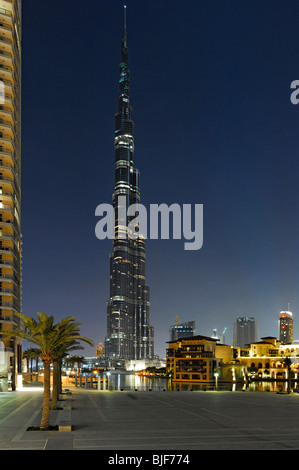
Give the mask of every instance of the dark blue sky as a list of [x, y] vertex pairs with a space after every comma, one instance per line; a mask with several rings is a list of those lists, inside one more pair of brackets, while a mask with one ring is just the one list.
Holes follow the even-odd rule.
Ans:
[[[142, 203], [148, 207], [152, 203], [204, 204], [204, 245], [200, 251], [184, 251], [183, 241], [149, 240], [147, 244], [147, 282], [151, 290], [151, 321], [155, 328], [155, 353], [164, 355], [171, 325], [176, 315], [183, 321], [196, 320], [197, 334], [210, 335], [215, 327], [219, 333], [227, 326], [226, 342], [232, 344], [233, 323], [238, 316], [253, 316], [257, 319], [258, 337], [278, 334], [278, 314], [290, 303], [295, 322], [295, 339], [299, 339], [298, 201], [299, 107], [290, 103], [290, 83], [299, 78], [299, 4], [293, 1], [251, 0], [189, 0], [185, 2], [174, 0], [128, 0], [126, 4], [131, 86], [131, 103], [134, 109], [135, 131], [135, 163], [141, 174]], [[40, 310], [54, 315], [57, 321], [70, 314], [82, 323], [81, 332], [97, 343], [104, 340], [106, 332], [106, 302], [109, 296], [109, 256], [112, 241], [99, 241], [95, 236], [95, 208], [102, 203], [111, 203], [114, 181], [114, 114], [117, 108], [118, 71], [123, 24], [123, 2], [118, 0], [53, 1], [26, 0], [23, 8], [22, 196], [23, 268], [23, 313], [34, 315]], [[94, 350], [86, 347], [85, 355], [94, 355]]]

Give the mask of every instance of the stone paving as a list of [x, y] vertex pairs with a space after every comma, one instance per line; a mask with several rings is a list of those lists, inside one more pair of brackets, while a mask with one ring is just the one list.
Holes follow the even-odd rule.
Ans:
[[[41, 418], [42, 390], [27, 390], [0, 394], [0, 450], [60, 450], [143, 451], [154, 451], [162, 453], [166, 451], [219, 450], [299, 450], [299, 393], [279, 394], [272, 392], [234, 392], [130, 391], [100, 391], [72, 387], [71, 431], [28, 431], [28, 428], [38, 426]], [[59, 422], [61, 411], [50, 411], [50, 424], [54, 425]]]

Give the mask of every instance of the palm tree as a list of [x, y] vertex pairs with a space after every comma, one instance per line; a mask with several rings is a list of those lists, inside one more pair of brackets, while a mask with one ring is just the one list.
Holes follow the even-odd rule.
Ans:
[[[33, 355], [31, 350], [30, 349], [26, 349], [28, 350], [23, 351], [22, 355], [23, 359], [26, 359], [27, 361], [27, 370], [29, 373], [29, 369], [31, 374], [32, 372], [32, 363]], [[29, 368], [29, 364], [30, 362], [30, 366]]]
[[[55, 326], [54, 323], [54, 317], [46, 315], [46, 313], [37, 312], [38, 322], [33, 317], [22, 314], [18, 314], [22, 321], [19, 327], [17, 327], [14, 331], [5, 333], [5, 337], [9, 338], [14, 337], [20, 337], [37, 346], [40, 351], [40, 356], [44, 366], [44, 388], [42, 414], [40, 428], [41, 430], [45, 430], [49, 428], [50, 389], [50, 364], [52, 363], [55, 356], [63, 344], [69, 344], [66, 334], [67, 331], [66, 324], [75, 320], [71, 317], [63, 320]], [[78, 335], [78, 323], [75, 331]]]
[[77, 365], [77, 378], [80, 378], [80, 371], [81, 367], [80, 367], [84, 362], [84, 357], [79, 355], [73, 355], [75, 356], [70, 356], [67, 358], [67, 362], [71, 364], [73, 367], [76, 363]]
[[[29, 368], [30, 370], [31, 375], [33, 372], [33, 360], [35, 360], [36, 364], [36, 371], [38, 371], [38, 359], [40, 355], [40, 350], [37, 348], [28, 348], [27, 350], [23, 351], [23, 353], [22, 355], [24, 359], [27, 359], [27, 368], [29, 372]], [[29, 360], [30, 361], [30, 369], [29, 367]]]
[[40, 349], [38, 348], [31, 348], [33, 356], [33, 358], [35, 361], [35, 372], [39, 373], [38, 372], [38, 366], [40, 354]]
[[[80, 346], [78, 341], [73, 341], [75, 342], [63, 346], [53, 359], [53, 381], [52, 400], [52, 404], [51, 409], [57, 409], [57, 404], [58, 396], [62, 389], [61, 382], [61, 366], [62, 360], [71, 350], [75, 350], [84, 349]], [[91, 346], [93, 345], [92, 341], [87, 338], [82, 338], [81, 336], [81, 340], [87, 343]], [[75, 357], [81, 357], [80, 355]]]
[[70, 365], [73, 366], [76, 364], [77, 364], [79, 370], [80, 364], [84, 363], [84, 357], [82, 356], [78, 356], [74, 355], [70, 356], [71, 355], [67, 356], [65, 362]]
[[60, 338], [60, 341], [56, 348], [53, 352], [53, 380], [52, 403], [52, 409], [56, 409], [57, 407], [58, 394], [60, 389], [61, 374], [59, 365], [63, 357], [71, 350], [80, 349], [84, 349], [79, 345], [81, 341], [86, 343], [92, 346], [93, 342], [89, 339], [80, 335], [80, 328], [81, 323], [75, 322], [73, 317], [67, 317], [56, 325], [56, 328]]
[[18, 314], [22, 321], [18, 327], [12, 332], [7, 332], [5, 337], [19, 337], [37, 346], [40, 350], [40, 356], [44, 366], [44, 389], [43, 400], [42, 415], [40, 427], [41, 430], [48, 429], [49, 425], [49, 415], [50, 393], [50, 365], [52, 361], [52, 351], [57, 342], [57, 335], [54, 329], [54, 316], [49, 316], [45, 313], [37, 312], [38, 322], [33, 317], [22, 314]]

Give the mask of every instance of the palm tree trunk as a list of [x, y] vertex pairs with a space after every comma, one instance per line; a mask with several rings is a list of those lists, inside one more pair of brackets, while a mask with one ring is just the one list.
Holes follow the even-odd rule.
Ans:
[[52, 404], [51, 408], [52, 410], [57, 409], [58, 393], [58, 381], [59, 377], [58, 368], [58, 361], [56, 358], [53, 362], [53, 380], [52, 399]]
[[43, 400], [42, 415], [40, 427], [41, 430], [45, 430], [48, 429], [49, 425], [50, 397], [50, 362], [45, 361], [44, 364], [44, 387]]
[[59, 359], [58, 364], [58, 393], [61, 394], [62, 394], [62, 361], [63, 360]]
[[80, 379], [80, 371], [81, 373], [80, 368], [80, 361], [77, 362], [78, 370], [78, 374], [79, 384], [81, 384]]

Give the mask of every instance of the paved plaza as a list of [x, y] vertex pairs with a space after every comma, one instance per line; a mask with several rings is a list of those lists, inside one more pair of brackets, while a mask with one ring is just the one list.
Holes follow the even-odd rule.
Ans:
[[[71, 414], [72, 430], [68, 432], [54, 431], [28, 431], [29, 427], [40, 425], [42, 398], [42, 390], [27, 390], [0, 394], [0, 450], [70, 450], [157, 451], [218, 450], [299, 450], [299, 394], [278, 394], [274, 392], [234, 392], [130, 391], [103, 391], [74, 388], [72, 390], [72, 405]], [[50, 424], [55, 424], [60, 411], [50, 411]]]

